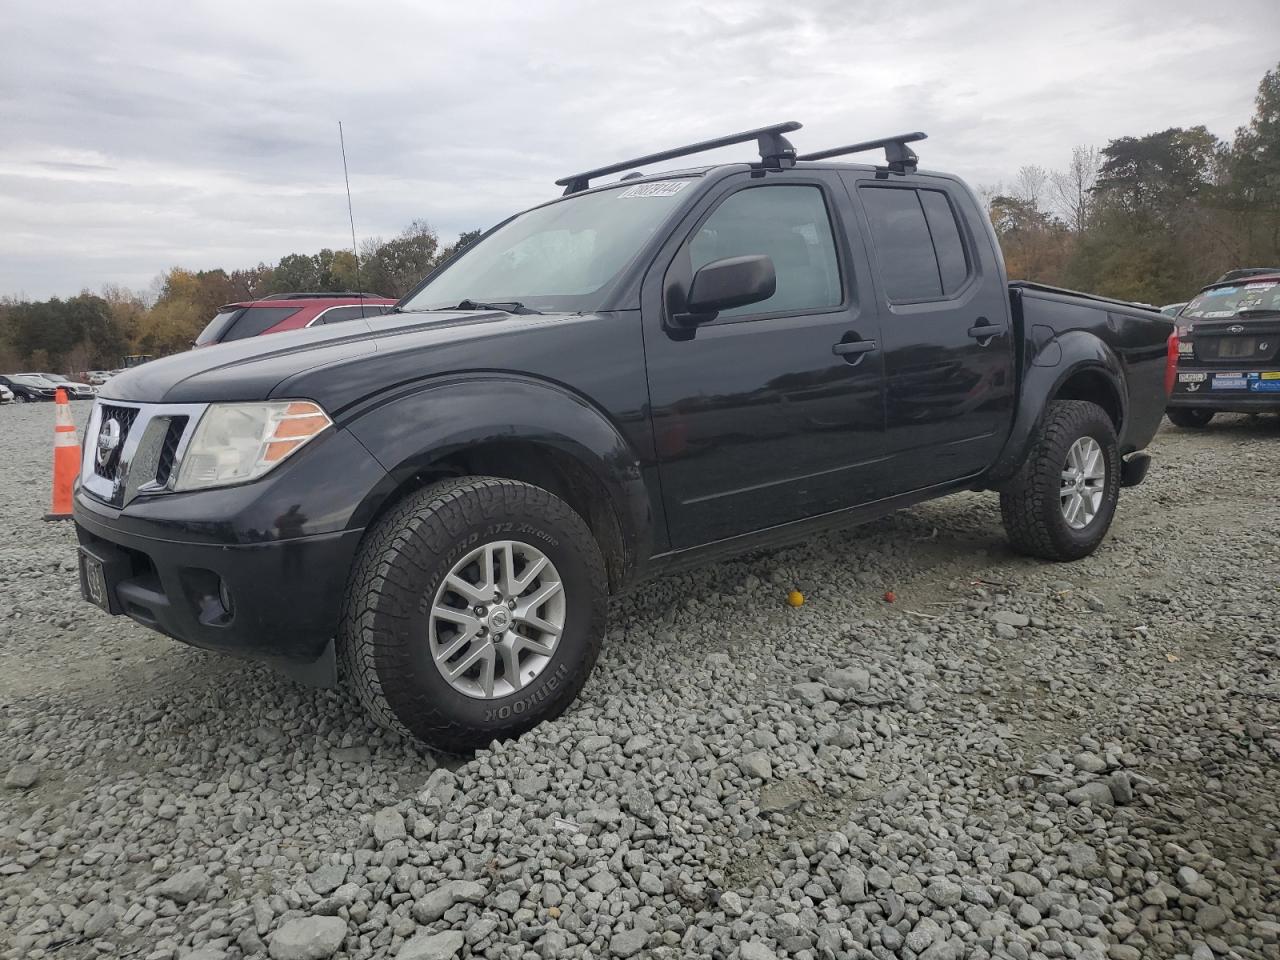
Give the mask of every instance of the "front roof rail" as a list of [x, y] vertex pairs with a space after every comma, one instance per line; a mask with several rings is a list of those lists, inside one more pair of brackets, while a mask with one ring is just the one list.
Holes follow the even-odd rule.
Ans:
[[753, 140], [757, 141], [761, 162], [767, 167], [776, 169], [794, 165], [796, 158], [795, 149], [783, 134], [801, 129], [802, 123], [789, 121], [670, 149], [563, 177], [555, 181], [556, 185], [565, 187], [564, 196], [589, 189], [590, 181], [606, 175], [675, 158], [683, 157]]

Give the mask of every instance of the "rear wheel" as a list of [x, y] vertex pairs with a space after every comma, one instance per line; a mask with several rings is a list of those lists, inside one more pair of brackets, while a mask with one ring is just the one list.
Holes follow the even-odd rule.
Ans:
[[1214, 411], [1201, 408], [1174, 407], [1166, 410], [1166, 414], [1171, 422], [1180, 427], [1194, 429], [1206, 427], [1214, 416]]
[[605, 627], [606, 581], [600, 550], [583, 519], [561, 500], [540, 487], [509, 480], [471, 477], [439, 482], [408, 497], [384, 516], [366, 537], [348, 589], [339, 640], [343, 674], [369, 712], [381, 723], [448, 752], [463, 752], [521, 734], [543, 720], [557, 716], [573, 701], [595, 664]]
[[1020, 552], [1045, 559], [1060, 561], [1079, 559], [1092, 553], [1104, 538], [1113, 517], [1118, 498], [1120, 475], [1120, 458], [1114, 425], [1105, 411], [1089, 401], [1053, 401], [1046, 412], [1039, 436], [1021, 467], [1001, 492], [1001, 515], [1011, 544]]

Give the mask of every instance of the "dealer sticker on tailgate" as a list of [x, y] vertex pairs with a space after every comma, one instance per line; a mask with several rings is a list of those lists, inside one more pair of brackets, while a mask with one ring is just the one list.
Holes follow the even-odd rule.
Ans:
[[1207, 380], [1207, 373], [1179, 373], [1178, 378], [1179, 382], [1186, 383], [1198, 383]]

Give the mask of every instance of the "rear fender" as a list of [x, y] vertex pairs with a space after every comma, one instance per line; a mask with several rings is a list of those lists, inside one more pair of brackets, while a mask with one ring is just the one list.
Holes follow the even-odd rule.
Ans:
[[[1074, 388], [1065, 392], [1076, 399], [1090, 399], [1107, 409], [1116, 422], [1117, 436], [1122, 433], [1128, 412], [1126, 381], [1123, 364], [1106, 343], [1088, 331], [1074, 330], [1042, 342], [1024, 368], [1017, 415], [1009, 438], [996, 462], [979, 485], [985, 488], [995, 487], [1011, 478], [1025, 459], [1038, 434], [1048, 403], [1063, 396], [1064, 390], [1073, 380], [1078, 384], [1088, 374], [1090, 393], [1079, 396]], [[1090, 394], [1099, 390], [1106, 392], [1096, 398]]]
[[438, 473], [442, 462], [483, 445], [518, 442], [540, 446], [575, 460], [606, 493], [621, 535], [628, 571], [653, 553], [653, 522], [638, 455], [608, 416], [581, 396], [555, 383], [516, 375], [487, 373], [463, 375], [421, 382], [372, 399], [347, 413], [344, 426], [364, 445], [388, 472], [387, 481], [369, 494], [359, 510], [363, 523], [371, 522], [389, 498], [419, 477]]

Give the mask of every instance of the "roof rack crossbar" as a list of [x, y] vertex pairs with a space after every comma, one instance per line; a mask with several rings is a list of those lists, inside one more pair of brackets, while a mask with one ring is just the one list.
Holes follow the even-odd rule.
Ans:
[[798, 156], [796, 160], [813, 161], [884, 148], [888, 167], [895, 172], [900, 173], [915, 172], [919, 158], [906, 144], [923, 140], [928, 137], [924, 132], [916, 131], [852, 144], [809, 153]]
[[767, 166], [776, 168], [793, 165], [796, 158], [794, 148], [783, 134], [800, 129], [802, 125], [794, 120], [703, 141], [616, 163], [564, 177], [555, 181], [556, 185], [565, 187], [564, 194], [568, 195], [588, 189], [590, 181], [606, 175], [667, 160], [683, 157], [753, 140], [757, 141], [761, 161]]

